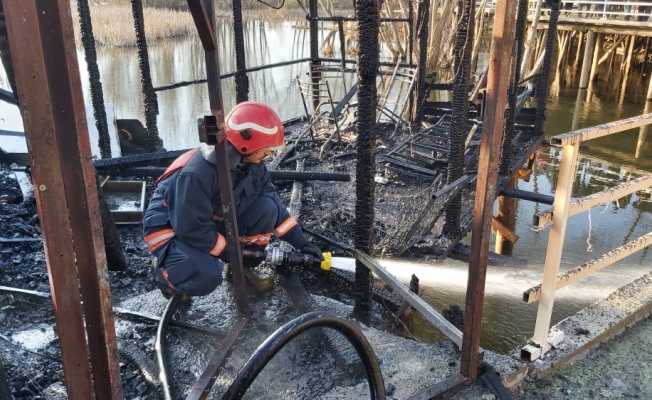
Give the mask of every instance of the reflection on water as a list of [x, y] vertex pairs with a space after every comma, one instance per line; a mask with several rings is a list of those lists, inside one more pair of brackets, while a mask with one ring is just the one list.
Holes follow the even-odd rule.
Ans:
[[[522, 291], [540, 282], [549, 230], [533, 231], [530, 224], [533, 215], [548, 206], [517, 200], [517, 233], [520, 238], [514, 247], [514, 256], [529, 260], [526, 268], [489, 267], [485, 307], [482, 347], [505, 352], [532, 335], [537, 304], [527, 305], [521, 301]], [[569, 131], [629, 117], [652, 110], [645, 102], [647, 80], [637, 71], [632, 71], [625, 96], [617, 70], [609, 80], [600, 80], [586, 91], [578, 92], [576, 69], [570, 65], [554, 78], [549, 101], [546, 128], [548, 137]], [[561, 270], [567, 270], [652, 230], [652, 203], [650, 190], [633, 194], [606, 206], [572, 217], [568, 226]], [[584, 196], [636, 177], [640, 170], [652, 171], [652, 141], [645, 130], [636, 130], [587, 142], [591, 148], [581, 152], [573, 196]], [[158, 93], [159, 106], [158, 127], [167, 149], [189, 148], [197, 144], [197, 118], [209, 112], [206, 85], [193, 85]], [[99, 49], [98, 58], [106, 105], [114, 108], [117, 118], [137, 118], [144, 121], [137, 54], [133, 49]], [[245, 36], [248, 67], [309, 57], [308, 29], [294, 29], [295, 22], [245, 21]], [[651, 252], [644, 250], [589, 278], [559, 291], [553, 317], [555, 323], [645, 272], [652, 263]], [[205, 78], [204, 55], [199, 39], [193, 37], [149, 46], [154, 87]], [[250, 73], [250, 99], [265, 102], [277, 110], [284, 120], [303, 114], [295, 77], [305, 75], [307, 67], [306, 63]], [[420, 268], [418, 275], [426, 289], [424, 297], [439, 310], [453, 303], [464, 304], [467, 268], [465, 263], [447, 263], [431, 269]], [[548, 149], [538, 154], [530, 182], [518, 181], [517, 188], [544, 194], [553, 194], [560, 154], [558, 149]], [[222, 74], [235, 71], [232, 22], [220, 20], [218, 30]], [[0, 103], [3, 119], [0, 129], [21, 130], [17, 108]], [[222, 81], [223, 99], [228, 110], [235, 104], [234, 81], [230, 78]], [[437, 331], [424, 321], [417, 321], [415, 328], [418, 336], [427, 341], [437, 340]], [[80, 67], [86, 102], [90, 104], [86, 67], [82, 63]], [[328, 31], [320, 30], [320, 47]], [[342, 96], [342, 87], [335, 87], [335, 97]], [[351, 86], [352, 75], [347, 75], [347, 87]], [[335, 54], [339, 54], [339, 42], [335, 41]]]

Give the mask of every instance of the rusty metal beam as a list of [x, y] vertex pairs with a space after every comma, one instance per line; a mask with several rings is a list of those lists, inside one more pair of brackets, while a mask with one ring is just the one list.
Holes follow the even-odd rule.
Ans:
[[[651, 232], [606, 253], [558, 276], [556, 291], [568, 285], [578, 281], [596, 272], [601, 269], [611, 265], [620, 260], [648, 246], [652, 245], [652, 232]], [[530, 303], [538, 301], [541, 295], [541, 283], [525, 291], [523, 295], [523, 301]]]
[[213, 23], [207, 12], [206, 8], [202, 0], [188, 0], [188, 6], [197, 29], [203, 47], [205, 51], [215, 51], [217, 47], [217, 42]]
[[450, 376], [441, 381], [436, 384], [426, 388], [408, 398], [408, 400], [422, 400], [441, 399], [445, 398], [459, 390], [469, 383], [469, 380], [460, 373], [455, 374]]
[[31, 157], [36, 199], [44, 235], [45, 250], [68, 394], [70, 399], [122, 399], [122, 394], [105, 255], [94, 170], [92, 162], [74, 38], [73, 25], [69, 0], [46, 1], [26, 0], [20, 1], [3, 1], [21, 108], [26, 126], [26, 136]]
[[497, 194], [497, 176], [507, 101], [507, 97], [514, 58], [513, 47], [517, 0], [507, 0], [497, 3], [496, 7], [490, 53], [482, 139], [480, 150], [473, 219], [471, 250], [465, 307], [464, 331], [460, 374], [472, 381], [476, 380], [478, 372], [480, 335], [481, 329], [487, 264], [491, 234], [491, 223], [494, 202]]
[[[214, 31], [215, 22], [214, 5], [212, 0], [188, 0], [189, 8], [194, 9], [196, 14], [200, 10], [203, 15], [193, 15], [205, 52], [209, 101], [212, 115], [205, 118], [205, 126], [207, 130], [207, 144], [215, 146], [219, 184], [227, 245], [227, 250], [229, 254], [232, 268], [235, 298], [239, 311], [243, 313], [248, 312], [249, 308], [246, 297], [246, 290], [241, 248], [236, 217], [236, 206], [232, 188], [232, 184], [228, 154], [228, 143], [224, 129], [224, 107], [221, 88], [219, 58], [216, 39], [209, 34]], [[206, 28], [201, 24], [209, 24], [210, 31]]]
[[219, 349], [215, 353], [205, 369], [191, 390], [186, 400], [203, 400], [207, 398], [215, 382], [232, 351], [233, 347], [241, 332], [247, 322], [246, 318], [240, 318], [235, 324], [230, 332], [222, 342]]

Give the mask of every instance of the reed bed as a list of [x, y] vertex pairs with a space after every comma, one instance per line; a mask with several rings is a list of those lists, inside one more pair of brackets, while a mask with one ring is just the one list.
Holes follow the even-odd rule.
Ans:
[[[91, 7], [91, 18], [97, 47], [124, 47], [137, 45], [134, 27], [134, 21], [131, 7], [127, 5], [105, 5]], [[190, 13], [168, 9], [144, 7], [145, 35], [150, 42], [162, 39], [180, 37], [197, 33]], [[75, 33], [77, 45], [81, 47], [81, 34], [79, 24], [75, 23]], [[77, 10], [73, 6], [73, 19], [77, 23], [78, 19]]]

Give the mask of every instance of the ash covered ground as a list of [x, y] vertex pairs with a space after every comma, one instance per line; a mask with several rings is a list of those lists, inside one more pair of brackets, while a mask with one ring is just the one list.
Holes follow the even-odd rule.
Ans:
[[[63, 378], [53, 307], [49, 300], [31, 296], [0, 294], [0, 353], [14, 398], [36, 399], [52, 398]], [[318, 157], [320, 142], [302, 141], [278, 169], [294, 169], [297, 159], [305, 159], [305, 170], [324, 172], [342, 172], [351, 174], [351, 182], [306, 182], [303, 186], [301, 221], [304, 226], [348, 246], [353, 246], [355, 203], [355, 151], [353, 135], [344, 134], [342, 146], [331, 146], [323, 160]], [[0, 165], [0, 238], [13, 240], [0, 243], [0, 285], [46, 293], [50, 292], [48, 277], [35, 200], [29, 195], [24, 198], [10, 166]], [[118, 317], [116, 321], [120, 351], [122, 381], [126, 398], [156, 399], [160, 396], [153, 345], [156, 329], [156, 323], [136, 323], [124, 321]], [[288, 398], [310, 397], [324, 393], [335, 385], [349, 386], [360, 382], [364, 379], [343, 369], [337, 372], [338, 360], [309, 344], [315, 340], [308, 335], [286, 351], [285, 366], [294, 365], [293, 377], [279, 380], [284, 384], [293, 380], [307, 392], [300, 396], [297, 388], [289, 391]], [[374, 243], [382, 246], [401, 219], [414, 213], [413, 209], [430, 193], [430, 184], [423, 180], [397, 175], [387, 171], [379, 171], [376, 189], [376, 215]], [[140, 225], [120, 225], [118, 229], [128, 267], [126, 272], [109, 272], [113, 306], [127, 304], [132, 299], [150, 293], [158, 299], [160, 308], [151, 310], [150, 314], [161, 315], [165, 302], [155, 289], [149, 270], [151, 258], [143, 244]], [[258, 333], [251, 336], [241, 355], [233, 356], [243, 362], [259, 343], [278, 326], [301, 313], [289, 298], [274, 304], [273, 294], [266, 297], [252, 299], [260, 303]], [[354, 304], [351, 295], [329, 279], [314, 273], [295, 270], [307, 292], [332, 298], [346, 305]], [[379, 305], [374, 304], [374, 327], [396, 329], [395, 322]], [[186, 392], [197, 376], [191, 365], [184, 371], [175, 371], [173, 380], [182, 382], [179, 389]], [[380, 152], [388, 151], [391, 141], [386, 138], [392, 131], [388, 126], [383, 132], [382, 126], [377, 144]], [[276, 182], [280, 197], [289, 205], [293, 183]], [[311, 238], [325, 251], [333, 251], [335, 255], [343, 255], [340, 249], [316, 238]], [[202, 320], [201, 310], [195, 306], [189, 316], [194, 320]], [[24, 335], [41, 338], [39, 343], [24, 343]], [[259, 398], [266, 398], [264, 389], [253, 387]], [[209, 355], [219, 342], [213, 341], [205, 350]], [[206, 362], [196, 362], [199, 373]], [[184, 346], [174, 337], [172, 346]], [[232, 373], [237, 371], [238, 365], [229, 366]], [[269, 382], [276, 380], [273, 376], [262, 380]], [[153, 188], [151, 182], [147, 185], [150, 193]], [[270, 321], [270, 312], [276, 314]]]

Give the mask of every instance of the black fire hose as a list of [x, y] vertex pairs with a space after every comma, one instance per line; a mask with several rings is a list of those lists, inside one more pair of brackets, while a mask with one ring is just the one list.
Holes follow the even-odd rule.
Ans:
[[176, 398], [173, 395], [173, 390], [168, 379], [168, 370], [167, 353], [165, 347], [165, 337], [167, 332], [167, 328], [180, 302], [181, 295], [174, 295], [169, 301], [160, 320], [157, 331], [155, 346], [156, 357], [159, 370], [159, 378], [163, 392], [163, 396], [165, 400], [172, 400]]
[[343, 334], [356, 350], [364, 365], [368, 381], [371, 399], [386, 400], [384, 382], [378, 362], [371, 346], [359, 329], [344, 319], [331, 315], [314, 312], [302, 315], [285, 324], [268, 337], [257, 349], [240, 371], [231, 385], [223, 396], [221, 400], [237, 400], [241, 398], [258, 375], [271, 359], [291, 340], [302, 333], [312, 328], [319, 327], [326, 327], [334, 329]]

